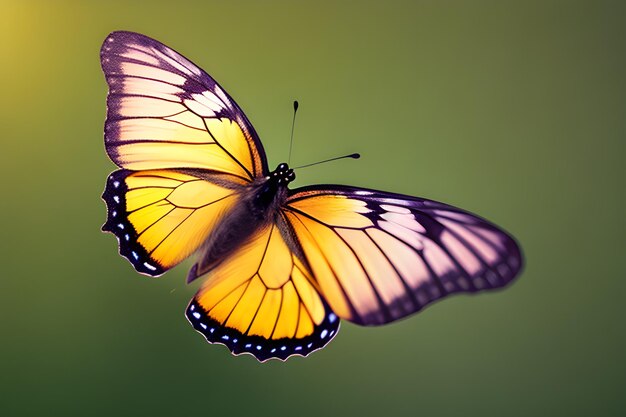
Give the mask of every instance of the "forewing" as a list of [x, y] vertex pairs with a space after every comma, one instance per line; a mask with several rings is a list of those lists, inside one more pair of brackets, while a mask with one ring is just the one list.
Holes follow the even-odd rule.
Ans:
[[192, 174], [168, 170], [156, 170], [135, 172], [127, 170], [117, 170], [109, 176], [103, 196], [108, 208], [108, 218], [102, 229], [113, 234], [118, 238], [120, 254], [127, 258], [138, 272], [152, 276], [159, 276], [183, 260], [199, 248], [216, 225], [239, 200], [239, 194], [232, 184], [215, 182]]
[[247, 353], [262, 361], [274, 358], [284, 360], [293, 355], [306, 356], [311, 352], [325, 346], [335, 335], [339, 328], [339, 320], [319, 295], [309, 270], [288, 246], [279, 225], [273, 224], [261, 229], [207, 275], [207, 279], [187, 308], [186, 316], [195, 329], [206, 337], [208, 342], [225, 344], [235, 355]]
[[101, 64], [109, 86], [107, 119], [105, 125], [105, 139], [106, 149], [111, 159], [120, 167], [133, 170], [146, 170], [176, 168], [198, 168], [221, 172], [249, 180], [265, 175], [267, 171], [266, 158], [257, 134], [244, 114], [231, 97], [206, 73], [186, 58], [159, 42], [140, 34], [129, 32], [113, 32], [106, 39], [101, 50]]
[[341, 186], [315, 186], [295, 190], [288, 200], [283, 211], [295, 233], [323, 296], [334, 311], [341, 317], [362, 325], [378, 325], [393, 321], [418, 311], [430, 303], [454, 293], [488, 290], [502, 287], [510, 283], [518, 274], [522, 266], [521, 252], [514, 239], [498, 227], [479, 217], [460, 209], [438, 202], [408, 196]]

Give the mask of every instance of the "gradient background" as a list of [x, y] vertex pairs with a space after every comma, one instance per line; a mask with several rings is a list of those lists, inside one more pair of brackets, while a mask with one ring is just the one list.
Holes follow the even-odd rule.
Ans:
[[[626, 385], [624, 308], [626, 229], [625, 223], [626, 7], [622, 1], [416, 2], [218, 2], [202, 0], [128, 5], [126, 1], [88, 2], [2, 2], [0, 24], [1, 251], [0, 312], [0, 416], [280, 416], [358, 415], [363, 416], [614, 416], [626, 413]], [[182, 312], [198, 284], [184, 285], [188, 262], [157, 280], [140, 276], [118, 255], [114, 237], [99, 232], [106, 210], [100, 198], [106, 176], [114, 169], [103, 148], [106, 85], [99, 64], [99, 47], [109, 31], [121, 29], [139, 31], [174, 47], [214, 76], [243, 107], [263, 140], [272, 167], [287, 158], [292, 99], [301, 100], [292, 165], [358, 151], [362, 160], [338, 162], [298, 172], [297, 185], [330, 182], [364, 186], [441, 200], [481, 214], [512, 232], [523, 246], [528, 266], [517, 283], [503, 292], [451, 298], [410, 319], [374, 330], [345, 323], [333, 344], [309, 357], [259, 365], [251, 356], [232, 357], [223, 346], [209, 346], [188, 324]]]

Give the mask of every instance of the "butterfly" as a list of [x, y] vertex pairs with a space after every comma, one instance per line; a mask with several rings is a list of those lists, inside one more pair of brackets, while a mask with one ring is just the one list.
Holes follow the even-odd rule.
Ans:
[[325, 346], [338, 332], [341, 319], [365, 326], [383, 325], [413, 314], [435, 301], [455, 293], [489, 290], [506, 286], [519, 274], [523, 263], [520, 249], [513, 237], [491, 223], [462, 209], [427, 199], [343, 185], [317, 185], [288, 189], [296, 174], [284, 162], [270, 172], [261, 140], [243, 111], [215, 80], [185, 57], [157, 41], [140, 34], [120, 31], [109, 34], [101, 48], [101, 63], [109, 88], [104, 136], [107, 154], [120, 169], [109, 175], [103, 195], [109, 213], [102, 229], [117, 236], [120, 252], [138, 272], [155, 278], [196, 253], [196, 260], [187, 275], [188, 283], [202, 277], [204, 281], [185, 311], [190, 324], [210, 342], [223, 344], [235, 355], [247, 353], [262, 361], [307, 355]]

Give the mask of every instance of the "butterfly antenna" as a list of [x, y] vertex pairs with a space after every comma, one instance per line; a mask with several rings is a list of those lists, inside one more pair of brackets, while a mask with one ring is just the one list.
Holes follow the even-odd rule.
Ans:
[[293, 113], [292, 125], [290, 143], [288, 160], [288, 164], [290, 163], [291, 155], [292, 154], [293, 138], [295, 123], [296, 115], [299, 105], [298, 101], [296, 99], [293, 103], [294, 112]]
[[336, 157], [321, 161], [308, 164], [293, 168], [294, 169], [298, 169], [312, 166], [328, 162], [346, 158], [358, 159], [360, 158], [360, 154], [358, 153], [354, 153], [352, 154]]

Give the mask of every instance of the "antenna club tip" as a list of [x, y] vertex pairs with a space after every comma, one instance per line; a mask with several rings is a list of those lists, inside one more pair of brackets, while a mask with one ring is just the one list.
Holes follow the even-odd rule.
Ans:
[[355, 153], [349, 156], [354, 159], [358, 159], [362, 156], [358, 153]]
[[299, 104], [297, 100], [294, 100], [293, 104], [294, 110], [294, 112], [298, 110]]

